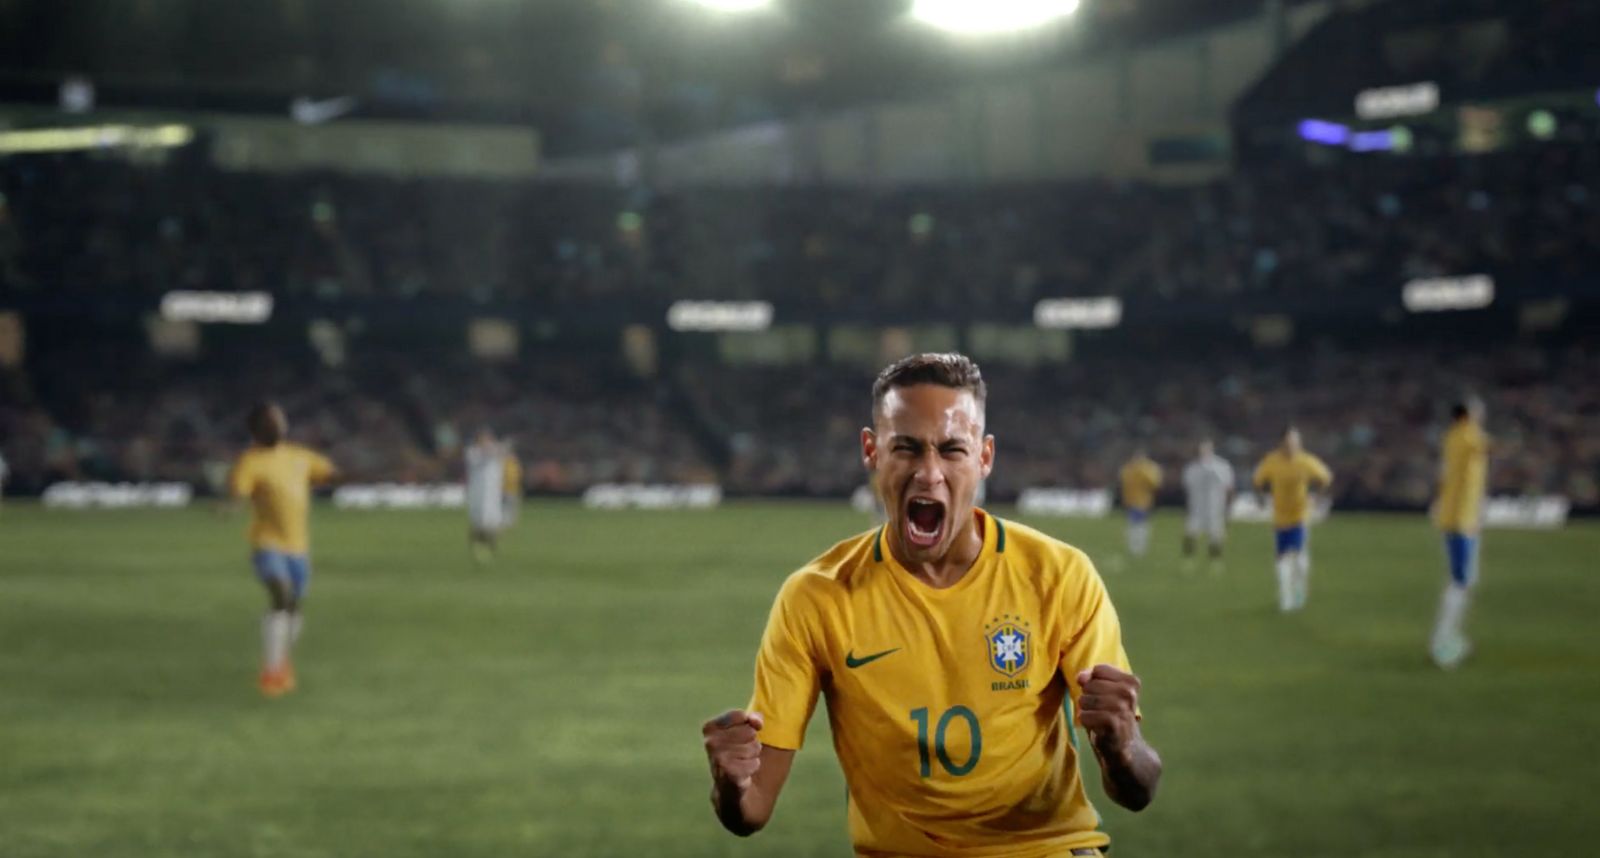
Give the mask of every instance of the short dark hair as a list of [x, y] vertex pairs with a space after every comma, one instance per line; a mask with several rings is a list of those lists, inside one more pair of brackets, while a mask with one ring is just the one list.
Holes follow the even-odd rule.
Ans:
[[253, 440], [264, 445], [270, 445], [275, 444], [282, 440], [277, 430], [277, 426], [269, 420], [273, 410], [279, 408], [275, 402], [268, 400], [258, 402], [252, 407], [247, 417], [247, 428]]
[[872, 387], [873, 408], [875, 412], [891, 389], [930, 384], [971, 392], [980, 408], [986, 404], [987, 388], [978, 365], [967, 356], [954, 352], [915, 354], [894, 362], [879, 373]]

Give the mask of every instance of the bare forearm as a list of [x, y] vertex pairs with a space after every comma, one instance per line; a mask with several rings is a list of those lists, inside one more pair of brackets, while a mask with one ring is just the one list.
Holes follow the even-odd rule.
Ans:
[[1140, 736], [1133, 739], [1120, 751], [1104, 751], [1096, 746], [1095, 752], [1101, 766], [1103, 787], [1108, 796], [1119, 805], [1136, 812], [1148, 806], [1154, 798], [1162, 772], [1161, 760], [1156, 751]]
[[725, 781], [714, 781], [711, 793], [711, 800], [715, 814], [725, 829], [739, 837], [747, 837], [761, 830], [770, 816], [770, 807], [763, 812], [766, 803], [761, 801], [754, 783], [742, 790], [735, 784]]

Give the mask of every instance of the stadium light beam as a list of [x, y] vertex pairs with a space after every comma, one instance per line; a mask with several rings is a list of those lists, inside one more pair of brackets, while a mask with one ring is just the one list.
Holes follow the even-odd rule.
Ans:
[[1080, 0], [941, 0], [915, 0], [911, 13], [914, 19], [939, 29], [955, 33], [983, 35], [1023, 30], [1040, 26], [1075, 13], [1080, 5]]

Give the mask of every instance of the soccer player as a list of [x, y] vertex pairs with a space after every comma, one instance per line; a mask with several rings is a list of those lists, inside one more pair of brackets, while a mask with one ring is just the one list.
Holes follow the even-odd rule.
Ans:
[[262, 665], [259, 683], [262, 694], [273, 698], [295, 689], [296, 682], [291, 654], [303, 628], [301, 605], [310, 579], [308, 515], [311, 485], [332, 482], [338, 475], [330, 460], [306, 448], [286, 441], [288, 425], [282, 408], [269, 402], [258, 405], [248, 414], [248, 429], [254, 444], [238, 458], [228, 481], [231, 496], [248, 500], [252, 510], [249, 538], [256, 574], [268, 592], [269, 609], [262, 622]]
[[508, 446], [500, 442], [489, 428], [485, 427], [479, 431], [473, 443], [465, 451], [467, 479], [466, 490], [469, 519], [469, 545], [475, 560], [482, 565], [493, 559], [499, 533], [507, 526], [509, 507], [507, 503], [508, 461], [512, 458]]
[[1140, 448], [1120, 470], [1121, 495], [1127, 516], [1127, 543], [1129, 551], [1134, 557], [1142, 557], [1147, 551], [1150, 533], [1150, 514], [1155, 502], [1155, 494], [1163, 481], [1162, 469]]
[[1198, 458], [1186, 465], [1183, 475], [1188, 514], [1183, 547], [1185, 572], [1191, 570], [1197, 541], [1202, 536], [1207, 537], [1211, 571], [1221, 572], [1221, 562], [1226, 532], [1226, 515], [1234, 493], [1235, 475], [1232, 467], [1225, 459], [1215, 454], [1213, 442], [1207, 439], [1198, 444]]
[[1430, 643], [1430, 654], [1440, 668], [1451, 669], [1459, 665], [1470, 653], [1470, 643], [1464, 634], [1463, 625], [1477, 575], [1478, 539], [1481, 526], [1482, 502], [1485, 495], [1489, 438], [1482, 429], [1483, 403], [1474, 397], [1469, 397], [1452, 408], [1452, 425], [1444, 439], [1439, 492], [1433, 511], [1434, 522], [1443, 534], [1450, 577], [1442, 593], [1439, 611]]
[[1332, 474], [1321, 460], [1303, 449], [1299, 432], [1291, 425], [1284, 434], [1281, 443], [1264, 457], [1254, 473], [1253, 483], [1257, 490], [1269, 490], [1271, 495], [1276, 548], [1276, 572], [1279, 588], [1279, 607], [1282, 612], [1302, 610], [1308, 600], [1310, 567], [1308, 532], [1313, 505], [1311, 497], [1312, 490], [1325, 490], [1331, 486]]
[[775, 599], [756, 659], [752, 701], [706, 722], [702, 728], [712, 776], [711, 803], [724, 827], [745, 836], [768, 824], [820, 694], [825, 695], [835, 750], [848, 785], [847, 817], [857, 855], [1097, 856], [1108, 842], [1079, 775], [1076, 723], [1084, 728], [1110, 797], [1135, 811], [1151, 803], [1161, 774], [1160, 758], [1140, 734], [1139, 680], [1129, 669], [1116, 612], [1089, 558], [1082, 551], [975, 507], [976, 486], [991, 472], [996, 446], [984, 429], [986, 387], [976, 364], [960, 354], [925, 354], [905, 358], [882, 371], [873, 387], [872, 427], [861, 430], [861, 455], [884, 500], [890, 522], [834, 546], [788, 578]]

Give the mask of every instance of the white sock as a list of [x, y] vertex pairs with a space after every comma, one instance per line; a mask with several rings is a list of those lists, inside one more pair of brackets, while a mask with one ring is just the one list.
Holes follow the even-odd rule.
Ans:
[[1146, 522], [1129, 526], [1128, 537], [1130, 552], [1136, 556], [1143, 556], [1148, 548], [1150, 525]]
[[269, 611], [262, 619], [262, 635], [263, 651], [262, 664], [265, 671], [275, 671], [281, 669], [287, 659], [290, 633], [290, 614], [286, 611]]
[[1295, 558], [1293, 554], [1285, 554], [1278, 558], [1276, 564], [1276, 574], [1279, 591], [1279, 606], [1281, 612], [1288, 612], [1294, 610], [1294, 572]]
[[1310, 560], [1308, 551], [1302, 550], [1295, 553], [1295, 596], [1296, 608], [1303, 608], [1308, 601], [1309, 589]]
[[1465, 615], [1471, 603], [1471, 591], [1467, 588], [1452, 583], [1446, 585], [1441, 595], [1440, 606], [1432, 639], [1432, 646], [1436, 649], [1462, 637], [1462, 631]]
[[295, 611], [290, 614], [289, 641], [291, 648], [299, 642], [304, 622], [303, 615], [300, 611]]

